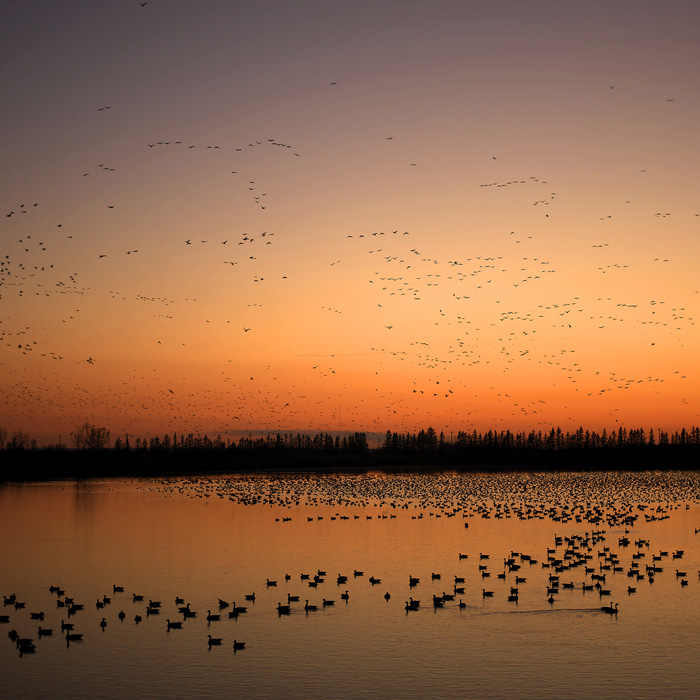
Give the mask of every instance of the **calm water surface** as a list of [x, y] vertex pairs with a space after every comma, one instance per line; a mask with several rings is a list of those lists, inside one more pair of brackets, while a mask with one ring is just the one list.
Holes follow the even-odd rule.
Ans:
[[[25, 603], [25, 608], [0, 607], [10, 622], [0, 624], [0, 696], [11, 698], [237, 697], [246, 698], [383, 698], [697, 699], [700, 692], [700, 473], [462, 475], [453, 473], [359, 474], [280, 474], [184, 479], [62, 482], [0, 486], [0, 593]], [[36, 652], [22, 655], [7, 636], [11, 629], [35, 641]], [[84, 641], [66, 644], [60, 621], [70, 621]], [[85, 607], [72, 615], [57, 605], [67, 595]], [[581, 587], [597, 583], [592, 574], [605, 575], [604, 595]], [[185, 621], [174, 598], [181, 597], [197, 615]], [[288, 595], [298, 596], [288, 615], [278, 615], [277, 603], [288, 604]], [[315, 589], [300, 576], [328, 572]], [[160, 614], [146, 615], [149, 600], [162, 602]], [[228, 617], [233, 602], [248, 609], [236, 618]], [[420, 600], [419, 610], [405, 611], [409, 598]], [[54, 629], [52, 636], [38, 637], [38, 626]], [[435, 609], [433, 597], [455, 595]], [[167, 620], [183, 622], [182, 629], [167, 630]], [[616, 617], [600, 609], [618, 602]], [[208, 635], [223, 639], [220, 646], [208, 646]], [[63, 588], [65, 596], [50, 592], [49, 585]], [[661, 568], [648, 579], [646, 565]], [[306, 599], [319, 610], [304, 612]], [[635, 563], [642, 578], [628, 575]], [[222, 620], [207, 622], [207, 610]], [[112, 603], [96, 608], [106, 594]], [[246, 645], [234, 654], [234, 640]], [[44, 611], [43, 622], [29, 617]], [[507, 598], [517, 588], [517, 602]], [[421, 579], [412, 588], [408, 577]]]

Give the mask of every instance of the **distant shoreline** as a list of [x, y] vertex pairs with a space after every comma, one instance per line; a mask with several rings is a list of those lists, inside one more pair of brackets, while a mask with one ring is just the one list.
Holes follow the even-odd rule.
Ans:
[[185, 449], [172, 451], [135, 449], [70, 450], [66, 449], [0, 450], [0, 483], [73, 479], [121, 477], [174, 477], [245, 473], [322, 471], [407, 471], [512, 472], [522, 471], [545, 472], [570, 471], [694, 471], [700, 469], [700, 446], [692, 444], [630, 447], [568, 448], [554, 450], [518, 448], [457, 448], [448, 445], [438, 450], [420, 451], [376, 449], [353, 452], [315, 450], [223, 449]]

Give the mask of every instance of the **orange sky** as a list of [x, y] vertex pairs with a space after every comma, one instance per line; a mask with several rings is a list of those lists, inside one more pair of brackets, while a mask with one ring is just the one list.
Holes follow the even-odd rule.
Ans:
[[53, 443], [86, 420], [110, 427], [113, 436], [193, 432], [233, 436], [250, 431], [320, 430], [511, 429], [649, 427], [672, 429], [698, 424], [700, 337], [695, 319], [700, 303], [698, 162], [698, 6], [691, 1], [664, 3], [457, 2], [259, 3], [243, 10], [235, 3], [148, 2], [43, 2], [14, 6], [0, 32], [6, 58], [2, 140], [0, 312], [0, 428], [24, 430], [42, 443]]

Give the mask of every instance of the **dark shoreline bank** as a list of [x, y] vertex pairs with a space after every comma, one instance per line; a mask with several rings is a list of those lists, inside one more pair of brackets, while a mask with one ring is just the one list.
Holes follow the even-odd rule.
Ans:
[[220, 449], [147, 450], [143, 449], [65, 450], [0, 450], [0, 483], [60, 479], [122, 477], [157, 477], [280, 471], [293, 471], [452, 470], [464, 472], [563, 471], [603, 471], [696, 470], [700, 468], [700, 445], [657, 445], [639, 447], [580, 449], [561, 449], [485, 448], [459, 449], [450, 447], [426, 451], [389, 450], [383, 449], [344, 452], [318, 450]]

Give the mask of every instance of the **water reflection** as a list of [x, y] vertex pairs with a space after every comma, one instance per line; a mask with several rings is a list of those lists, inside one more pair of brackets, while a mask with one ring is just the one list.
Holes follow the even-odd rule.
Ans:
[[[696, 665], [700, 616], [698, 472], [633, 474], [481, 475], [452, 473], [256, 475], [198, 479], [98, 481], [0, 487], [0, 520], [5, 536], [1, 543], [4, 629], [32, 642], [18, 645], [9, 639], [0, 646], [7, 696], [134, 697], [230, 697], [232, 688], [246, 698], [417, 698], [421, 697], [624, 698], [695, 698], [700, 678]], [[13, 592], [24, 609], [7, 601]], [[71, 610], [68, 598], [85, 608]], [[84, 636], [67, 642], [66, 633]]]

